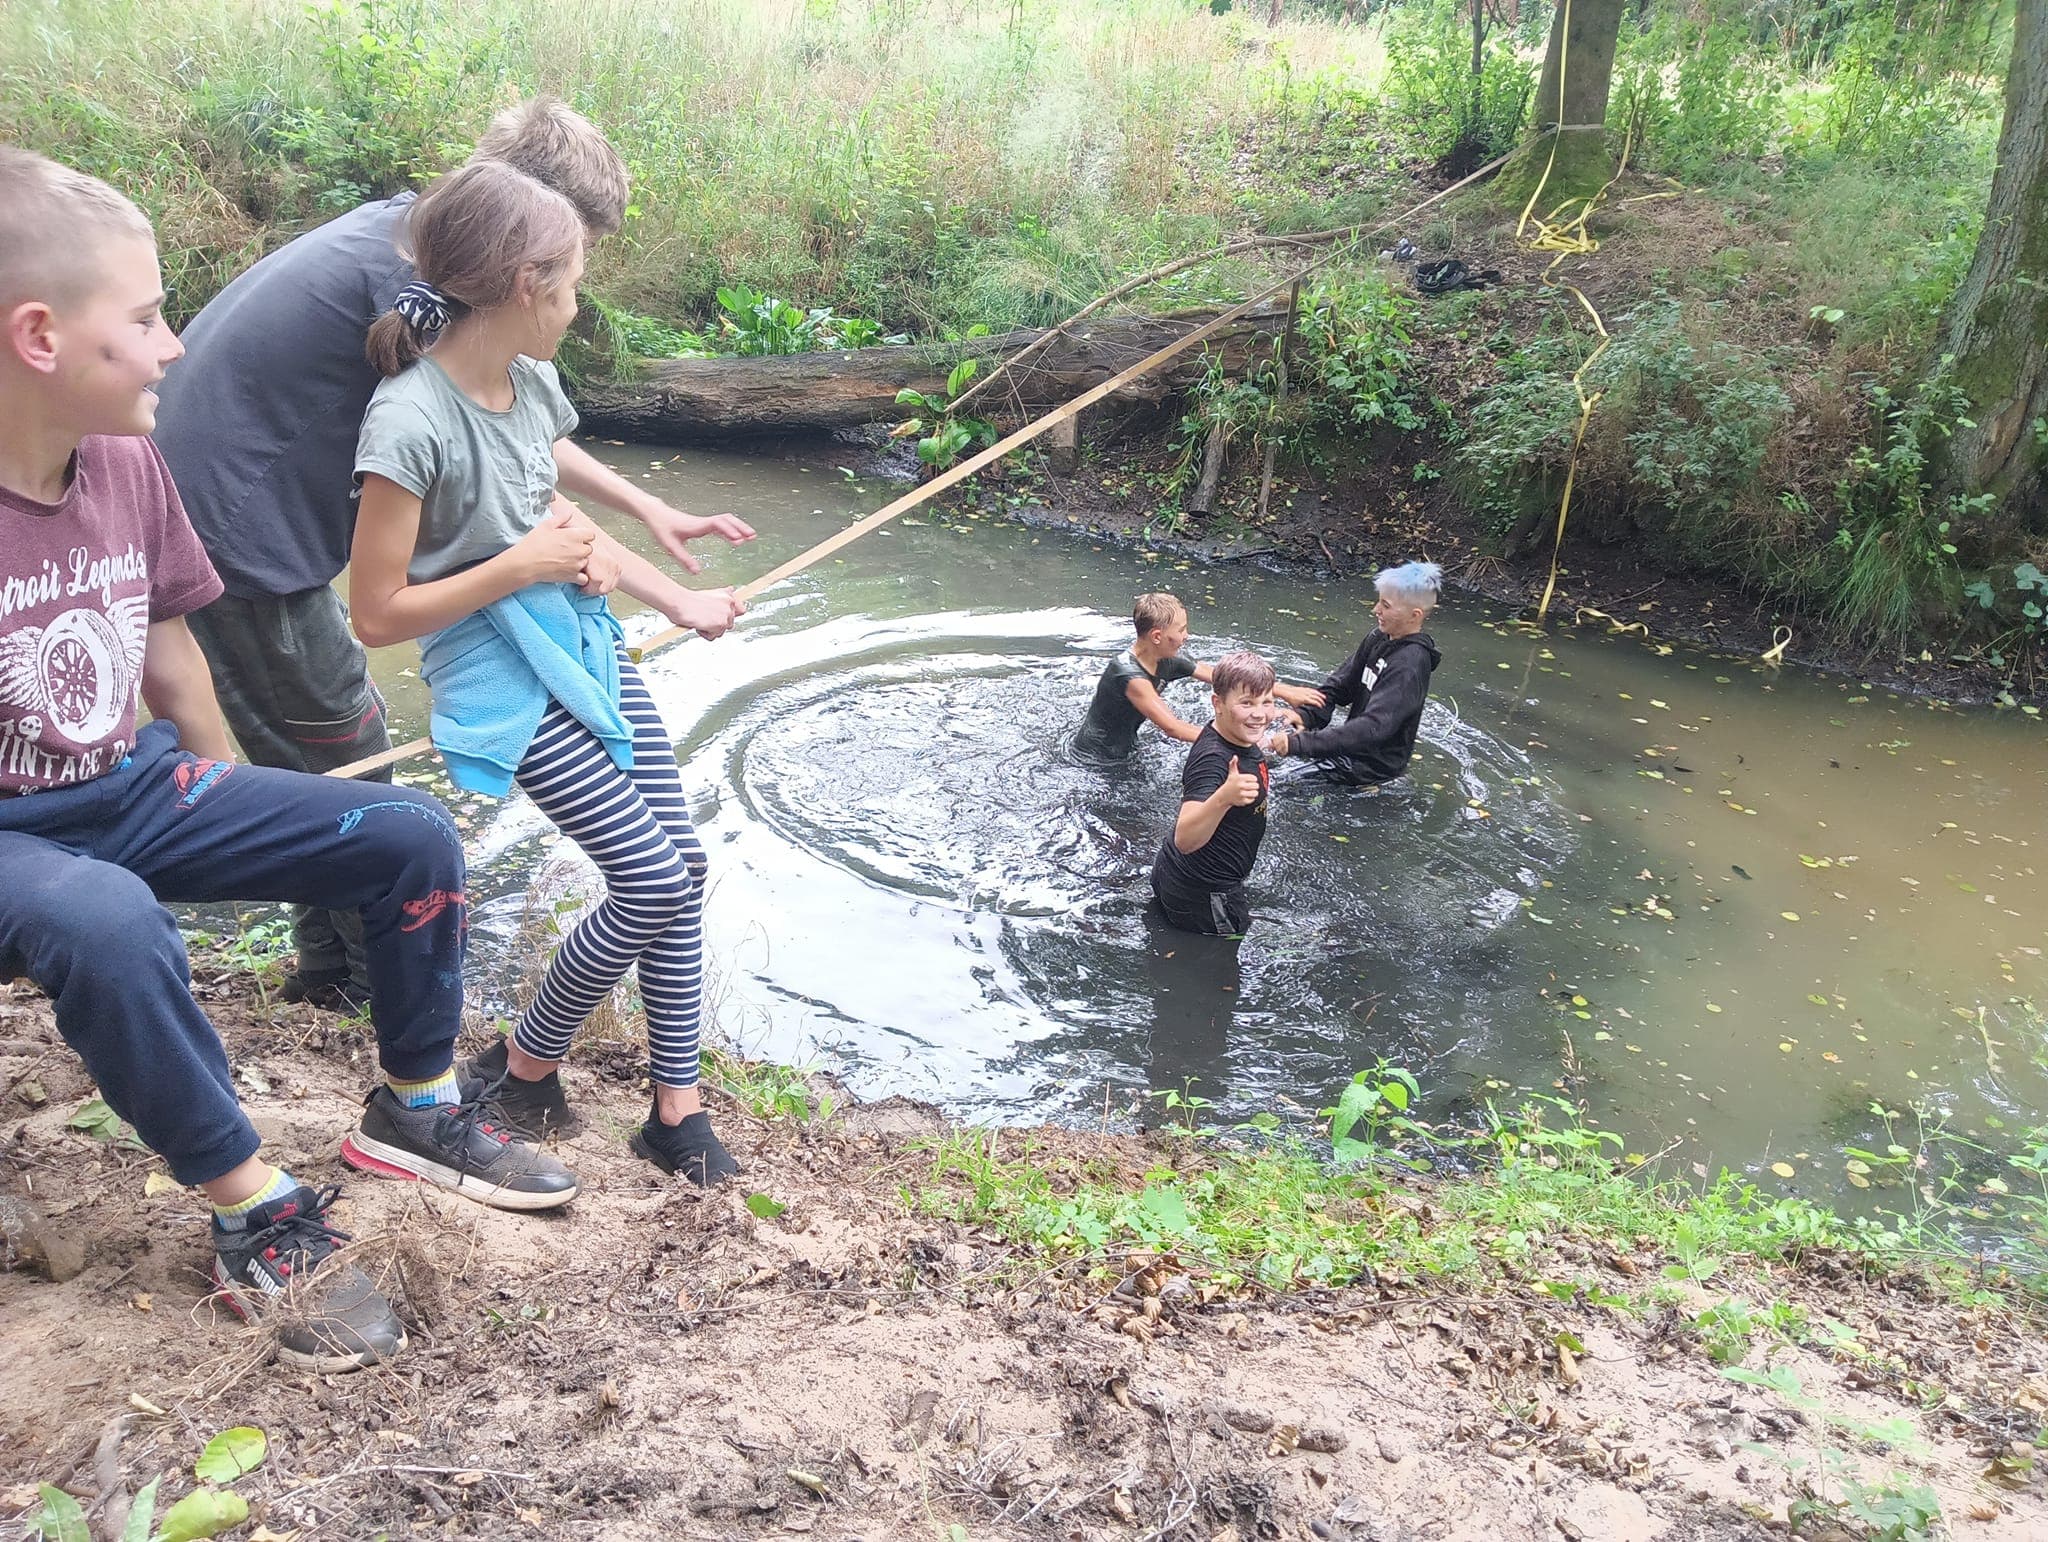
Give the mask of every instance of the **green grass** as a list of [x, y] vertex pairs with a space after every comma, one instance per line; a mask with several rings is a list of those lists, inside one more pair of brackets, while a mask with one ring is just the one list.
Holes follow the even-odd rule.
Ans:
[[566, 7], [549, 0], [319, 0], [63, 0], [22, 0], [0, 40], [0, 135], [95, 171], [137, 197], [158, 221], [175, 283], [174, 314], [188, 316], [245, 260], [313, 220], [422, 179], [460, 156], [497, 106], [537, 90], [562, 94], [607, 130], [635, 173], [635, 211], [623, 236], [600, 247], [588, 285], [613, 306], [674, 322], [703, 321], [718, 285], [739, 279], [797, 302], [875, 318], [891, 330], [1055, 320], [1127, 271], [1212, 243], [1235, 215], [1226, 172], [1238, 129], [1296, 93], [1313, 102], [1329, 80], [1370, 81], [1380, 62], [1375, 35], [1309, 21], [1278, 31], [1171, 0], [1017, 0], [960, 5], [927, 0], [598, 0]]
[[[1549, 1100], [1491, 1116], [1482, 1130], [1454, 1133], [1387, 1118], [1360, 1142], [1340, 1135], [1339, 1150], [1369, 1152], [1368, 1160], [1333, 1163], [1328, 1146], [1241, 1129], [1251, 1143], [1181, 1130], [1140, 1175], [1119, 1167], [1109, 1156], [1074, 1156], [1071, 1143], [1018, 1132], [960, 1130], [930, 1146], [928, 1170], [902, 1193], [910, 1209], [988, 1228], [1035, 1256], [1097, 1274], [1115, 1272], [1115, 1257], [1131, 1249], [1172, 1255], [1217, 1293], [1343, 1286], [1374, 1276], [1473, 1285], [1506, 1279], [1533, 1280], [1563, 1299], [1584, 1293], [1603, 1303], [1615, 1276], [1581, 1279], [1551, 1251], [1560, 1242], [1595, 1244], [1617, 1254], [1661, 1254], [1664, 1278], [1700, 1286], [1824, 1249], [1856, 1256], [1873, 1268], [1926, 1267], [1964, 1301], [2013, 1300], [2038, 1306], [2048, 1294], [2048, 1257], [2037, 1245], [2046, 1200], [2012, 1221], [2005, 1264], [1986, 1266], [1980, 1241], [1960, 1227], [1973, 1212], [1902, 1187], [1906, 1211], [1853, 1220], [1805, 1199], [1772, 1194], [1741, 1174], [1724, 1171], [1708, 1182], [1662, 1177], [1644, 1160], [1622, 1155], [1620, 1137], [1588, 1127], [1564, 1104]], [[1796, 1315], [1768, 1304], [1703, 1314], [1702, 1334], [1789, 1333]], [[1922, 1146], [1939, 1156], [1944, 1138], [1930, 1126]]]

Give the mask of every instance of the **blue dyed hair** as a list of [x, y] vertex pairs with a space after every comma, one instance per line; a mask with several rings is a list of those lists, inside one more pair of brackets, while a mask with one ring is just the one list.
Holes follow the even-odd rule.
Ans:
[[1434, 562], [1413, 561], [1384, 569], [1377, 573], [1375, 580], [1377, 590], [1381, 593], [1417, 606], [1427, 612], [1438, 602], [1442, 581], [1442, 568]]

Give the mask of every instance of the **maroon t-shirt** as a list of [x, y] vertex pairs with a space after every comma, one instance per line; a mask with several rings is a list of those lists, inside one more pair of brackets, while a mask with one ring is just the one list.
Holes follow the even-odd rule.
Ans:
[[148, 438], [93, 436], [79, 444], [70, 484], [60, 502], [46, 505], [0, 487], [0, 795], [86, 781], [118, 768], [134, 741], [147, 626], [186, 614], [222, 594], [222, 585], [193, 531], [162, 459]]

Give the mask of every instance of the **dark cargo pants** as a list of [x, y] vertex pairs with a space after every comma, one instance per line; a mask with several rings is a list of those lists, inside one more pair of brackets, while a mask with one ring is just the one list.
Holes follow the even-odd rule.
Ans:
[[[364, 650], [349, 628], [345, 606], [334, 589], [326, 586], [289, 595], [248, 599], [227, 595], [186, 618], [207, 659], [224, 717], [249, 764], [320, 774], [390, 747], [384, 702], [369, 678]], [[368, 989], [361, 917], [357, 913], [296, 904], [291, 911], [301, 974], [334, 978], [344, 970], [359, 994]], [[366, 780], [390, 782], [388, 771]]]

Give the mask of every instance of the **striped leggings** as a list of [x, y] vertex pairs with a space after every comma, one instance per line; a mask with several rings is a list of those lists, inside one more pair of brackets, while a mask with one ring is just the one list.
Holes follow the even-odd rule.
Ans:
[[558, 703], [550, 703], [515, 778], [541, 811], [595, 862], [606, 881], [606, 897], [563, 939], [513, 1037], [520, 1048], [540, 1060], [561, 1060], [582, 1022], [635, 964], [645, 1010], [653, 1081], [657, 1086], [690, 1087], [698, 1082], [703, 973], [701, 916], [708, 861], [690, 820], [674, 751], [639, 672], [621, 657], [621, 709], [635, 732], [631, 770], [618, 769], [597, 739]]

